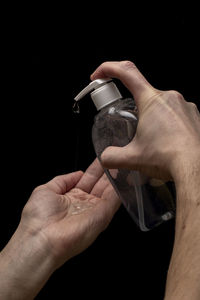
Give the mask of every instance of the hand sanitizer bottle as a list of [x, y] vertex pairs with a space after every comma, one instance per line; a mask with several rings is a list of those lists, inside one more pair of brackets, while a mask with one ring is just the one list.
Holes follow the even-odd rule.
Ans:
[[[138, 120], [137, 110], [133, 98], [123, 98], [114, 82], [109, 78], [105, 79], [98, 79], [93, 81], [86, 87], [75, 97], [75, 101], [78, 101], [87, 94], [91, 92], [91, 97], [99, 113], [95, 116], [94, 123], [92, 130], [92, 138], [95, 151], [100, 163], [101, 161], [101, 155], [105, 148], [109, 146], [115, 146], [122, 147], [131, 142], [136, 132]], [[175, 213], [175, 200], [174, 191], [170, 188], [169, 184], [157, 179], [150, 178], [137, 171], [125, 169], [104, 169], [105, 172], [111, 183], [118, 194], [122, 202], [133, 219], [142, 231], [147, 231], [164, 222], [172, 218]]]

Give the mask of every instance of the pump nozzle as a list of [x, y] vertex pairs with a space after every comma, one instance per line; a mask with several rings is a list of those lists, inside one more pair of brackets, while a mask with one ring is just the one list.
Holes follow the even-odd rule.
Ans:
[[93, 81], [80, 92], [74, 99], [75, 101], [79, 101], [81, 99], [87, 94], [100, 87], [104, 85], [108, 82], [112, 80], [113, 79], [108, 78], [106, 79], [98, 79]]
[[78, 94], [73, 100], [78, 101], [83, 98], [86, 94], [91, 93], [91, 96], [94, 103], [97, 109], [98, 110], [99, 110], [110, 103], [118, 99], [122, 98], [122, 97], [119, 91], [116, 86], [112, 81], [112, 79], [108, 78], [104, 78], [106, 79], [98, 79], [93, 81]]

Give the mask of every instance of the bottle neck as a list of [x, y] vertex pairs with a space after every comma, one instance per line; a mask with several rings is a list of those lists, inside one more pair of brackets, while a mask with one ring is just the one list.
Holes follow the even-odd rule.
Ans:
[[115, 84], [112, 82], [109, 83], [95, 90], [91, 93], [91, 97], [98, 111], [107, 106], [113, 102], [122, 98], [122, 96], [119, 91]]

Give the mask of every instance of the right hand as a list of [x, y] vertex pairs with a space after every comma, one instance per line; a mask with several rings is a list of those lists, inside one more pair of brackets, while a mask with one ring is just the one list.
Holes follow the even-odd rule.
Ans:
[[91, 80], [108, 77], [117, 78], [122, 81], [125, 86], [130, 90], [134, 97], [139, 113], [139, 120], [136, 134], [133, 140], [127, 145], [123, 147], [109, 147], [102, 153], [102, 164], [107, 168], [126, 168], [140, 171], [148, 176], [165, 180], [175, 179], [177, 170], [180, 164], [189, 164], [191, 160], [195, 161], [195, 157], [199, 157], [200, 149], [200, 114], [195, 104], [185, 101], [182, 95], [176, 91], [163, 91], [156, 89], [150, 85], [133, 63], [129, 61], [123, 61], [119, 62], [106, 62], [100, 65], [91, 76]]

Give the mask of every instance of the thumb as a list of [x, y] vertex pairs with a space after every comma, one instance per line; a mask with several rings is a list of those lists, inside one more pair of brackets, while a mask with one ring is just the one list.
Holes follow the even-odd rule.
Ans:
[[101, 156], [101, 161], [102, 165], [106, 168], [113, 169], [118, 168], [135, 169], [136, 165], [136, 156], [133, 149], [130, 149], [130, 144], [126, 145], [128, 146], [120, 147], [116, 147], [112, 146], [105, 149]]

